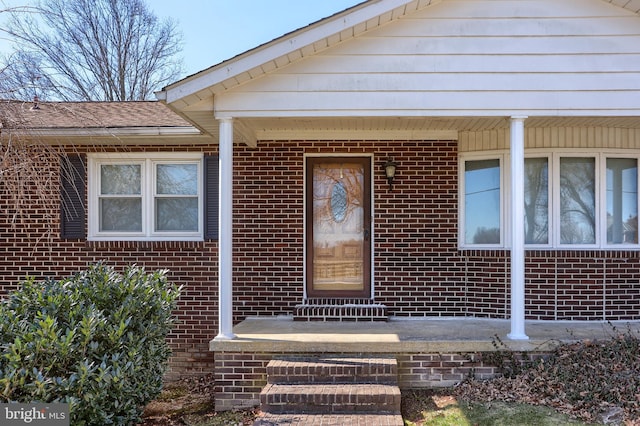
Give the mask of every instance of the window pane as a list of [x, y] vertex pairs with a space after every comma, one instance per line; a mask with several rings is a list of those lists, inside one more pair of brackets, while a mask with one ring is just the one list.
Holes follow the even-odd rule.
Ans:
[[498, 159], [491, 160], [465, 161], [465, 243], [470, 244], [500, 244], [500, 164]]
[[607, 244], [638, 244], [638, 216], [637, 159], [607, 158], [606, 162], [607, 172], [607, 240]]
[[595, 207], [595, 158], [560, 158], [560, 236], [561, 244], [594, 244], [596, 232]]
[[525, 200], [525, 244], [548, 244], [548, 219], [549, 215], [548, 192], [548, 158], [527, 158], [525, 161], [525, 192], [524, 196]]
[[198, 198], [188, 197], [183, 197], [179, 198], [156, 198], [156, 231], [198, 231]]
[[100, 170], [101, 174], [100, 178], [101, 192], [102, 195], [137, 195], [141, 194], [141, 166], [138, 164], [134, 165], [102, 165]]
[[197, 164], [159, 164], [157, 167], [157, 194], [176, 195], [197, 195], [198, 192], [197, 187], [198, 183], [197, 174]]
[[142, 232], [142, 203], [141, 198], [135, 198], [105, 198], [100, 200], [100, 216], [99, 220], [100, 224], [100, 231]]

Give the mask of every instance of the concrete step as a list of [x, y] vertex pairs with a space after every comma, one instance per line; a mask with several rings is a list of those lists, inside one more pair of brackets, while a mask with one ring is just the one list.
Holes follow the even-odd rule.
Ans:
[[294, 308], [293, 317], [295, 321], [353, 321], [360, 322], [383, 321], [388, 321], [387, 306], [377, 303], [371, 299], [354, 298], [350, 299], [332, 298], [310, 298]]
[[281, 384], [289, 383], [293, 384], [306, 383], [310, 384], [323, 383], [335, 384], [346, 383], [358, 383], [397, 384], [397, 362], [395, 358], [366, 358], [342, 356], [324, 356], [320, 357], [308, 357], [277, 359], [271, 360], [267, 366], [268, 383]]
[[398, 386], [383, 384], [267, 384], [260, 394], [261, 409], [266, 412], [279, 414], [284, 413], [306, 413], [321, 414], [354, 413], [399, 414], [401, 405], [401, 395]]
[[275, 414], [267, 413], [255, 420], [254, 426], [348, 426], [404, 426], [403, 420], [400, 414], [368, 414], [364, 413], [356, 414]]

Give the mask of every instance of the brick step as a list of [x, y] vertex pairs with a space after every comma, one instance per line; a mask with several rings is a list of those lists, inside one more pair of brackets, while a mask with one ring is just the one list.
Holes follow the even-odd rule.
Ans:
[[277, 425], [296, 426], [312, 426], [316, 425], [320, 426], [403, 426], [404, 422], [401, 415], [397, 414], [368, 414], [364, 413], [358, 414], [276, 414], [266, 413], [254, 422], [253, 426], [273, 426]]
[[306, 383], [311, 384], [326, 383], [330, 384], [353, 383], [397, 384], [397, 362], [395, 358], [363, 358], [343, 356], [325, 356], [323, 357], [308, 357], [277, 359], [271, 360], [267, 366], [267, 372], [268, 382], [274, 384], [283, 384], [288, 383], [295, 384]]
[[401, 396], [399, 388], [393, 385], [380, 384], [267, 384], [260, 394], [261, 409], [265, 412], [278, 414], [287, 413], [306, 413], [321, 414], [354, 413], [399, 414], [401, 405]]
[[295, 321], [363, 321], [369, 322], [374, 321], [388, 321], [387, 306], [377, 303], [371, 299], [355, 298], [348, 299], [330, 298], [310, 298], [305, 300], [303, 304], [297, 305], [294, 309], [293, 317]]

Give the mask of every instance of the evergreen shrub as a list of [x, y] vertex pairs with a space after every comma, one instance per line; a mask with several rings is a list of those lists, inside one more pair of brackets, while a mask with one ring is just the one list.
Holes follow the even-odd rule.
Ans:
[[158, 271], [148, 274], [140, 267], [129, 267], [121, 274], [102, 264], [97, 264], [68, 279], [37, 282], [32, 279], [25, 281], [21, 289], [11, 294], [0, 303], [0, 402], [61, 402], [70, 404], [70, 424], [75, 425], [129, 425], [139, 421], [144, 405], [154, 399], [160, 393], [170, 351], [166, 337], [172, 325], [172, 313], [179, 295], [179, 288], [167, 281], [166, 271]]

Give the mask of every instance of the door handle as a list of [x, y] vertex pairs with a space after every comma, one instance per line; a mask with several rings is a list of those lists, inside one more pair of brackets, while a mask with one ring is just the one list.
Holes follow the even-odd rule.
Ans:
[[370, 231], [367, 229], [366, 228], [363, 232], [364, 240], [367, 241], [369, 240], [370, 235]]

